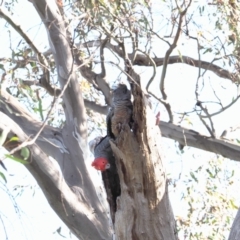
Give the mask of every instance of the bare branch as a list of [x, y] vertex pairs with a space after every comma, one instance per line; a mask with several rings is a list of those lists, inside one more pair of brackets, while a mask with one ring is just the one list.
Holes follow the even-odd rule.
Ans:
[[[185, 14], [186, 14], [187, 10], [191, 3], [191, 0], [190, 0], [188, 5], [183, 11], [178, 7], [179, 12], [180, 14], [178, 26], [177, 30], [176, 35], [173, 42], [167, 51], [165, 55], [164, 61], [163, 64], [162, 73], [160, 81], [160, 85], [159, 85], [162, 96], [165, 101], [167, 100], [167, 96], [165, 92], [165, 79], [167, 67], [168, 65], [169, 57], [172, 52], [177, 45], [178, 40], [180, 36], [183, 19]], [[169, 116], [170, 122], [173, 122], [173, 115], [171, 109], [171, 105], [168, 103], [163, 103], [167, 111]]]
[[153, 74], [149, 80], [146, 86], [146, 87], [147, 93], [149, 88], [149, 87], [152, 82], [154, 79], [156, 75], [156, 65], [152, 58], [151, 58], [149, 54], [147, 54], [140, 50], [137, 50], [143, 53], [142, 54], [146, 55], [146, 56], [152, 64], [153, 70]]
[[213, 122], [210, 115], [209, 116], [208, 109], [205, 107], [204, 107], [200, 101], [198, 101], [198, 105], [201, 109], [206, 115], [206, 116], [209, 120], [211, 127], [211, 129], [199, 113], [198, 115], [199, 117], [202, 122], [205, 126], [209, 132], [212, 138], [216, 138], [216, 133]]
[[74, 52], [74, 58], [77, 65], [77, 66], [81, 66], [79, 69], [83, 77], [89, 82], [98, 90], [102, 92], [105, 98], [105, 100], [107, 104], [111, 104], [111, 95], [110, 88], [105, 79], [104, 78], [106, 77], [102, 77], [102, 73], [98, 74], [97, 74], [94, 72], [92, 70], [89, 66], [85, 65], [82, 66], [83, 61], [79, 56], [79, 50], [75, 49]]
[[[228, 79], [234, 82], [238, 82], [239, 78], [238, 74], [231, 72], [228, 71], [210, 62], [204, 61], [202, 60], [200, 61], [191, 57], [183, 55], [181, 57], [177, 55], [178, 56], [169, 56], [168, 63], [169, 64], [174, 64], [178, 63], [185, 64], [198, 68], [199, 68], [200, 65], [202, 69], [210, 71], [214, 73], [218, 76], [222, 78]], [[133, 65], [144, 66], [152, 66], [151, 62], [145, 55], [141, 54], [135, 54], [134, 58]], [[111, 44], [112, 43], [106, 43], [106, 48], [110, 49], [116, 53], [121, 57], [123, 57], [122, 52], [119, 46]], [[83, 47], [87, 45], [89, 47], [95, 47], [100, 46], [101, 42], [100, 40], [98, 41], [94, 41], [86, 42], [88, 43], [82, 45]], [[157, 67], [162, 66], [164, 62], [164, 58], [152, 57], [152, 59], [155, 63]], [[129, 59], [133, 59], [133, 58], [132, 54], [129, 54]]]
[[[203, 118], [199, 115], [199, 117], [204, 126], [206, 127], [212, 138], [215, 138], [215, 130], [211, 129]], [[211, 126], [213, 126], [211, 118], [210, 119]]]
[[104, 60], [105, 62], [104, 53], [104, 49], [106, 44], [109, 39], [107, 37], [103, 42], [100, 47], [100, 55], [101, 67], [101, 71], [102, 69], [100, 76], [101, 78], [105, 78], [106, 76], [106, 70]]
[[97, 85], [102, 91], [104, 96], [105, 96], [105, 100], [108, 105], [111, 105], [111, 93], [110, 88], [107, 82], [106, 81], [106, 73], [104, 53], [104, 49], [106, 44], [109, 40], [108, 36], [103, 42], [100, 47], [100, 53], [101, 69], [101, 73], [96, 75], [95, 81]]
[[240, 97], [240, 95], [238, 96], [236, 96], [238, 97], [231, 102], [231, 103], [224, 107], [222, 107], [222, 109], [214, 113], [210, 114], [208, 112], [208, 116], [205, 116], [201, 115], [202, 118], [212, 117], [219, 114], [223, 112], [229, 108], [234, 104], [237, 102]]
[[[232, 73], [214, 64], [201, 60], [199, 63], [199, 60], [186, 56], [182, 55], [181, 57], [179, 56], [170, 56], [169, 59], [168, 64], [183, 63], [184, 63], [191, 66], [199, 68], [199, 64], [201, 67], [201, 68], [206, 70], [211, 71], [217, 75], [218, 76], [222, 78], [228, 79], [234, 82], [236, 82], [238, 79], [238, 75], [237, 77], [235, 73]], [[145, 56], [141, 55], [137, 55], [135, 61], [134, 60], [134, 65], [145, 66], [150, 66], [150, 64], [148, 60]], [[162, 66], [163, 64], [164, 58], [153, 58], [156, 64], [156, 66]]]
[[[18, 123], [18, 124], [24, 131], [28, 136], [35, 135], [39, 130], [42, 124], [19, 103], [20, 102], [1, 87], [0, 94], [0, 111], [9, 117], [14, 121]], [[51, 156], [57, 160], [62, 153], [66, 151], [63, 143], [61, 130], [47, 125], [42, 132], [37, 140], [37, 144], [41, 147], [44, 152], [50, 156]]]
[[[102, 238], [112, 240], [111, 233], [102, 228], [101, 229], [103, 219], [99, 219], [101, 214], [97, 208], [94, 209], [90, 208], [87, 201], [82, 194], [77, 195], [64, 179], [63, 175], [55, 161], [51, 160], [36, 144], [27, 147], [31, 153], [31, 163], [24, 165], [31, 173], [37, 181], [51, 205], [51, 206], [57, 213], [68, 227], [81, 239], [90, 239], [97, 240]], [[8, 117], [0, 111], [0, 132], [4, 129], [9, 129], [8, 139], [14, 136], [18, 136], [20, 143], [26, 141], [28, 137], [24, 133], [20, 127]], [[8, 144], [6, 149], [11, 150], [11, 145]], [[83, 224], [79, 226], [79, 222]], [[74, 222], [72, 219], [74, 216]]]
[[224, 157], [240, 162], [240, 157], [239, 153], [240, 149], [240, 145], [232, 143], [222, 139], [214, 138], [208, 137], [210, 136], [203, 135], [193, 130], [181, 127], [181, 126], [174, 125], [174, 124], [161, 121], [159, 125], [163, 137], [169, 138], [174, 140], [180, 143], [181, 145], [186, 146], [194, 147], [200, 149], [222, 155]]
[[85, 106], [91, 110], [94, 110], [92, 111], [97, 112], [101, 114], [106, 115], [108, 111], [108, 106], [103, 106], [99, 105], [92, 101], [90, 101], [86, 99], [84, 99]]
[[[23, 85], [24, 84], [30, 87], [30, 86], [35, 85], [39, 85], [45, 89], [51, 96], [57, 97], [60, 95], [61, 91], [61, 89], [55, 86], [49, 85], [51, 84], [46, 83], [44, 76], [41, 76], [43, 77], [39, 80], [39, 84], [37, 81], [29, 81], [27, 80], [23, 81]], [[108, 106], [104, 106], [96, 104], [97, 103], [86, 99], [84, 99], [84, 102], [85, 106], [91, 110], [92, 110], [101, 114], [107, 114], [108, 108]]]

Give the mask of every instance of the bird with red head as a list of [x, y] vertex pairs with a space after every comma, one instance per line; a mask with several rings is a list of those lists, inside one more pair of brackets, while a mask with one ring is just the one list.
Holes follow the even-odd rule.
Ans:
[[93, 167], [101, 172], [103, 182], [106, 190], [107, 198], [108, 201], [110, 206], [110, 210], [113, 222], [114, 222], [115, 217], [115, 213], [117, 209], [117, 197], [120, 196], [121, 192], [120, 182], [117, 170], [116, 161], [109, 140], [110, 142], [110, 136], [106, 136], [101, 138], [99, 137], [93, 140], [89, 143], [90, 149], [94, 155], [94, 160], [92, 163], [92, 167]]
[[107, 159], [102, 157], [99, 157], [97, 158], [92, 162], [91, 166], [92, 166], [96, 169], [100, 171], [105, 171], [105, 170], [110, 168], [110, 165]]

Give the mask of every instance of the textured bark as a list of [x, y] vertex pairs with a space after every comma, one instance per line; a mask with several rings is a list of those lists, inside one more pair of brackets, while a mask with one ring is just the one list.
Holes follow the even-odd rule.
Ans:
[[[128, 124], [124, 127], [126, 131], [122, 131], [117, 141], [117, 147], [116, 152], [118, 156], [125, 156], [120, 158], [118, 167], [122, 177], [122, 185], [123, 193], [117, 202], [117, 207], [115, 228], [117, 235], [117, 239], [175, 239], [175, 224], [171, 208], [165, 186], [166, 182], [164, 169], [162, 165], [161, 153], [161, 149], [158, 143], [160, 136], [159, 128], [155, 124], [155, 119], [150, 112], [147, 113], [142, 107], [135, 104], [136, 111], [138, 118], [136, 129], [135, 133], [129, 130]], [[105, 221], [107, 214], [102, 210], [94, 189], [92, 193], [91, 185], [89, 185], [87, 171], [83, 169], [72, 168], [72, 150], [63, 143], [70, 139], [71, 135], [66, 139], [61, 130], [46, 125], [35, 145], [29, 147], [32, 154], [32, 163], [26, 166], [38, 182], [53, 209], [72, 231], [81, 239], [111, 239], [112, 233], [108, 222]], [[27, 138], [17, 124], [6, 118], [6, 114], [20, 124], [28, 135], [35, 135], [41, 124], [26, 111], [21, 106], [17, 100], [1, 88], [0, 100], [1, 124], [0, 129], [12, 129], [13, 134], [20, 137], [20, 141], [25, 141]], [[69, 175], [70, 169], [74, 175], [77, 171], [82, 175], [85, 186], [80, 183], [74, 185], [70, 184]], [[150, 122], [143, 124], [141, 114], [147, 115]], [[50, 160], [44, 151], [55, 158], [59, 166], [55, 162]], [[143, 101], [142, 97], [138, 96], [138, 101]], [[124, 154], [119, 150], [124, 147]], [[75, 144], [75, 152], [79, 148]], [[68, 167], [68, 173], [64, 172]], [[155, 135], [156, 138], [148, 137]], [[42, 150], [37, 145], [41, 145]], [[93, 198], [88, 197], [91, 194]]]
[[162, 149], [159, 143], [161, 136], [159, 128], [154, 124], [156, 119], [152, 116], [151, 111], [145, 104], [144, 97], [139, 87], [134, 85], [133, 89], [134, 99], [133, 113], [134, 127], [132, 132], [128, 124], [122, 125], [122, 130], [116, 140], [111, 142], [112, 148], [115, 155], [121, 186], [121, 195], [117, 201], [117, 211], [115, 217], [115, 230], [117, 239], [149, 239], [154, 240], [169, 239], [173, 240], [177, 238], [176, 226], [168, 196], [166, 184], [166, 175], [163, 163]]

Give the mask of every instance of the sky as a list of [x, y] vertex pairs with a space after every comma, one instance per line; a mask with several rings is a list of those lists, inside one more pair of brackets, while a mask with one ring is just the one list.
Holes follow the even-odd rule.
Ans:
[[[58, 217], [50, 207], [36, 182], [23, 166], [10, 160], [6, 160], [5, 164], [8, 169], [5, 173], [8, 181], [7, 184], [0, 182], [1, 201], [0, 212], [0, 239], [6, 239], [5, 229], [9, 240], [46, 239], [63, 239], [63, 237], [55, 231], [61, 227], [61, 233], [65, 239], [76, 239], [73, 235], [69, 235], [69, 231], [64, 224]], [[182, 64], [168, 66], [166, 84], [169, 100], [172, 104], [174, 110], [178, 112], [192, 110], [195, 98], [194, 91], [196, 84], [196, 80], [199, 70]], [[189, 148], [185, 148], [183, 154], [176, 150], [174, 142], [166, 139], [162, 139], [166, 160], [167, 171], [171, 173], [171, 179], [179, 179], [184, 180], [191, 169], [195, 169], [197, 164], [202, 165], [207, 165], [210, 158], [214, 158], [216, 156], [200, 150]], [[28, 29], [28, 32], [41, 51], [48, 50], [47, 36], [38, 16], [29, 1], [22, 0], [21, 4], [17, 4], [14, 13], [14, 17], [21, 25], [24, 29]], [[225, 104], [229, 103], [236, 94], [236, 88], [231, 82], [224, 79], [220, 79], [212, 73], [207, 73], [204, 77], [207, 87], [201, 94], [202, 99], [209, 98], [211, 93], [212, 100], [216, 101], [211, 91], [211, 85]], [[240, 122], [240, 117], [236, 116], [240, 103], [236, 103], [235, 106], [221, 114], [214, 117], [215, 127], [219, 136], [227, 127], [235, 125]], [[0, 58], [12, 53], [8, 49], [11, 42], [13, 48], [21, 44], [19, 36], [15, 31], [10, 29], [7, 33], [5, 27], [5, 22], [0, 19], [0, 40], [1, 46], [7, 46], [0, 52]], [[192, 57], [197, 57], [196, 44], [188, 39], [184, 39], [179, 43], [177, 48], [173, 54], [183, 53]], [[185, 207], [178, 208], [181, 201], [181, 196], [176, 189], [171, 189], [170, 194], [175, 214], [182, 215]], [[182, 126], [195, 129], [204, 134], [208, 135], [207, 131], [194, 116], [191, 116], [192, 125], [187, 120], [182, 122]], [[100, 174], [90, 167], [93, 156], [89, 155], [88, 164], [89, 170], [95, 180], [99, 194], [101, 193], [101, 185]], [[149, 79], [152, 73], [152, 69], [145, 69], [137, 67], [136, 70], [141, 73], [142, 79]], [[168, 117], [165, 109], [159, 105], [154, 105], [154, 112], [161, 111], [161, 120], [168, 121]], [[157, 88], [161, 73], [161, 68], [158, 68], [157, 74], [155, 80], [150, 88], [153, 92]], [[165, 47], [156, 44], [152, 47], [157, 49], [157, 56], [163, 56], [165, 52]], [[236, 163], [232, 161], [226, 161], [225, 165], [230, 169], [236, 169]], [[116, 73], [108, 67], [108, 78], [114, 80]], [[178, 184], [179, 189], [184, 188], [184, 181]], [[204, 61], [211, 59], [211, 56], [206, 54]], [[89, 140], [100, 133], [97, 132], [90, 136]], [[232, 133], [231, 137], [235, 139], [238, 133]], [[214, 106], [208, 110], [214, 111], [217, 108]], [[231, 190], [237, 192], [237, 185]], [[1, 221], [3, 221], [5, 228], [1, 226]], [[236, 196], [239, 204], [240, 196]], [[201, 22], [204, 26], [204, 17]], [[237, 177], [235, 181], [240, 181]], [[11, 35], [11, 41], [8, 40]]]

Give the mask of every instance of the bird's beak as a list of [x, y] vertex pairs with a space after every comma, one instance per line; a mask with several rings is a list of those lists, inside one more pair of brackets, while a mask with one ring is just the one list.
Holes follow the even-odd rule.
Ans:
[[109, 169], [110, 168], [110, 164], [108, 162], [105, 167], [105, 169]]

